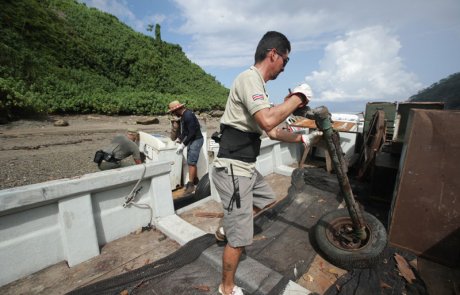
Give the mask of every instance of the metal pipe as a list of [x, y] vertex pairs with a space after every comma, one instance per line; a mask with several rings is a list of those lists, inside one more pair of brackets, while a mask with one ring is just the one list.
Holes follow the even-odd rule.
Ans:
[[329, 154], [341, 188], [348, 211], [352, 220], [356, 236], [361, 240], [365, 240], [367, 236], [365, 229], [364, 221], [362, 213], [358, 205], [355, 201], [348, 177], [346, 173], [347, 167], [340, 144], [340, 140], [338, 132], [333, 129], [331, 120], [331, 116], [328, 110], [325, 106], [321, 106], [312, 110], [307, 113], [306, 117], [314, 119], [318, 128], [323, 132], [323, 139], [325, 140]]

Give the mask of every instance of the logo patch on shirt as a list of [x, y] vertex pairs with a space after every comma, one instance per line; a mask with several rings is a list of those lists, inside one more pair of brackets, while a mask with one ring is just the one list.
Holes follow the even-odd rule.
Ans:
[[259, 100], [263, 100], [264, 98], [263, 94], [254, 94], [252, 97], [253, 101]]

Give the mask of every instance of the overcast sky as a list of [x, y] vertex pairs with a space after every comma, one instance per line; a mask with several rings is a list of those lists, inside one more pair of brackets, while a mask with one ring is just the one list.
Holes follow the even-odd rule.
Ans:
[[383, 1], [361, 0], [332, 0], [328, 1], [296, 0], [277, 1], [261, 0], [85, 0], [86, 5], [112, 14], [138, 32], [150, 35], [155, 34], [146, 30], [148, 24], [161, 24], [162, 41], [180, 45], [188, 57], [228, 88], [237, 74], [253, 64], [255, 49], [259, 40], [266, 31], [274, 30], [284, 33], [291, 42], [292, 50], [290, 60], [283, 73], [275, 80], [267, 83], [271, 102], [281, 103], [288, 90], [305, 81], [312, 87], [314, 94], [313, 106], [325, 105], [333, 112], [346, 112], [355, 113], [363, 111], [367, 101], [403, 101], [420, 90], [460, 70], [460, 0], [391, 0]]

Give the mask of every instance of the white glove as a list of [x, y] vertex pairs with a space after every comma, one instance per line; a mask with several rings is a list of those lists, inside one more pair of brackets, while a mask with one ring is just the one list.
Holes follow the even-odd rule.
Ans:
[[304, 83], [299, 85], [293, 89], [289, 96], [291, 96], [294, 94], [300, 94], [304, 96], [308, 101], [304, 101], [303, 105], [306, 105], [313, 97], [313, 93], [311, 88], [308, 84]]
[[317, 130], [310, 133], [311, 134], [302, 135], [302, 142], [307, 146], [309, 146], [314, 139], [319, 136], [322, 136], [324, 132]]
[[183, 150], [184, 150], [185, 146], [182, 142], [181, 145], [180, 143], [176, 150], [176, 154], [182, 154]]

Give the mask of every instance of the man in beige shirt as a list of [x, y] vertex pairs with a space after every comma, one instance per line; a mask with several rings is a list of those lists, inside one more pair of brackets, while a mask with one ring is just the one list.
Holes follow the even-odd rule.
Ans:
[[303, 84], [295, 88], [293, 92], [286, 97], [283, 103], [272, 107], [269, 102], [265, 83], [270, 80], [274, 80], [284, 69], [288, 62], [291, 49], [289, 41], [282, 33], [271, 31], [265, 34], [260, 41], [255, 52], [255, 64], [236, 78], [231, 88], [224, 113], [221, 119], [221, 132], [219, 152], [213, 163], [212, 180], [221, 198], [224, 211], [223, 223], [216, 233], [216, 239], [227, 241], [223, 254], [223, 266], [222, 281], [219, 287], [219, 293], [236, 295], [243, 294], [241, 288], [235, 285], [234, 279], [243, 248], [253, 243], [253, 214], [274, 203], [276, 197], [272, 190], [262, 176], [256, 169], [256, 159], [259, 154], [261, 141], [260, 137], [264, 131], [272, 139], [285, 142], [309, 144], [313, 135], [304, 135], [292, 133], [277, 127], [291, 114], [297, 109], [305, 107], [311, 97], [311, 90], [308, 85]]

